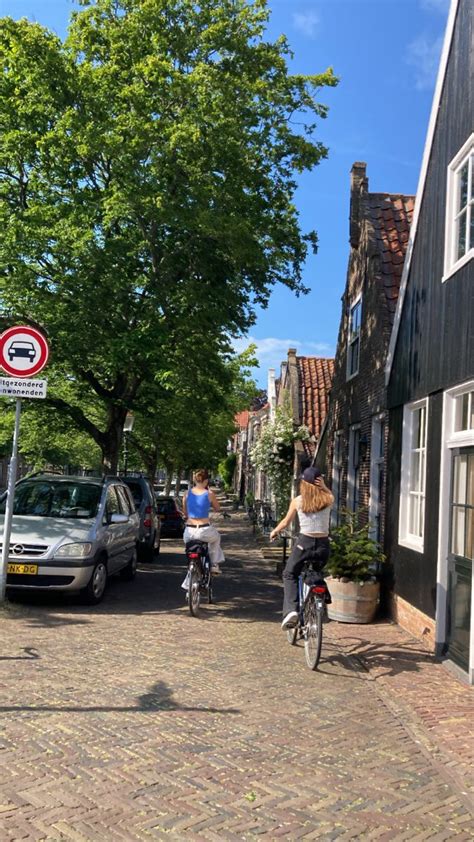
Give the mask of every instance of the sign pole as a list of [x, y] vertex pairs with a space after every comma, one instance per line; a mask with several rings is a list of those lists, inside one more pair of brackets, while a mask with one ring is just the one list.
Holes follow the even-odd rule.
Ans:
[[21, 400], [17, 398], [16, 402], [15, 423], [13, 440], [12, 455], [9, 465], [8, 478], [8, 484], [5, 515], [2, 552], [0, 570], [0, 604], [5, 601], [6, 580], [12, 521], [14, 496], [17, 472], [17, 461], [21, 406]]

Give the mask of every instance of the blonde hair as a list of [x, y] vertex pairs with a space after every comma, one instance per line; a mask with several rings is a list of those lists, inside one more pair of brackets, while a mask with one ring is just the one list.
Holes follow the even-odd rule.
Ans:
[[195, 482], [203, 482], [207, 480], [208, 480], [208, 473], [207, 469], [199, 469], [194, 472], [193, 477]]
[[300, 491], [302, 500], [301, 501], [301, 509], [304, 513], [317, 512], [332, 505], [334, 499], [332, 493], [322, 489], [313, 483], [309, 483], [304, 480], [301, 480]]

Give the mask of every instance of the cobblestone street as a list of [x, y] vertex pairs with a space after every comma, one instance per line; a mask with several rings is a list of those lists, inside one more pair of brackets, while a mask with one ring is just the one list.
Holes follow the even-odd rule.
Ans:
[[471, 691], [430, 658], [420, 645], [386, 622], [369, 627], [326, 624], [321, 665], [315, 674], [306, 669], [302, 647], [291, 648], [280, 630], [281, 585], [270, 563], [263, 561], [241, 514], [222, 526], [227, 562], [215, 588], [217, 604], [203, 607], [200, 620], [191, 618], [184, 601], [182, 546], [164, 540], [158, 564], [142, 565], [134, 583], [111, 580], [104, 604], [90, 609], [71, 598], [17, 598], [1, 617], [1, 736], [0, 835], [1, 840], [135, 840], [150, 839], [245, 840], [261, 837], [271, 839], [472, 840], [473, 815], [469, 793], [473, 711]]

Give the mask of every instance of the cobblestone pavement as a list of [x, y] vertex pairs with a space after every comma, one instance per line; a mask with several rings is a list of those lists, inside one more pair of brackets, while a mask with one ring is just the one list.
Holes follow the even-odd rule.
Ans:
[[468, 720], [472, 694], [406, 636], [387, 624], [368, 627], [327, 624], [320, 669], [313, 674], [305, 667], [302, 647], [290, 648], [279, 629], [281, 586], [268, 563], [263, 562], [240, 515], [223, 527], [227, 564], [216, 585], [217, 605], [203, 607], [201, 619], [191, 619], [184, 602], [182, 549], [177, 543], [163, 542], [159, 563], [143, 566], [133, 584], [113, 580], [103, 605], [87, 609], [72, 598], [17, 599], [1, 616], [0, 840], [249, 840], [259, 837], [270, 839], [455, 840], [473, 840], [473, 815], [468, 788]]

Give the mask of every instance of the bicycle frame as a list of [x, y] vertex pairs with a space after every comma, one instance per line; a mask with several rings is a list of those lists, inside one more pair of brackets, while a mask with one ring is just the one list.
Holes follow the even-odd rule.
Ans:
[[199, 542], [200, 546], [192, 550], [185, 549], [188, 562], [188, 574], [189, 579], [188, 594], [188, 602], [190, 613], [194, 616], [198, 615], [200, 605], [201, 595], [207, 594], [208, 602], [212, 604], [212, 587], [211, 564], [208, 549], [208, 545], [204, 542]]

